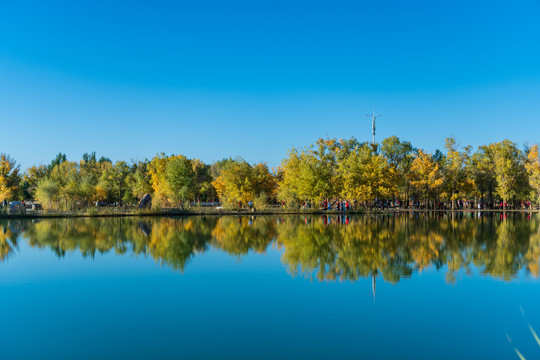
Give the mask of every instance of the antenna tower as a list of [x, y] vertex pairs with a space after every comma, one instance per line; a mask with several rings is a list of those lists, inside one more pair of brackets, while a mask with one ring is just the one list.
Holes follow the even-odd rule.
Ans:
[[376, 144], [375, 140], [376, 128], [376, 118], [382, 116], [381, 114], [375, 114], [374, 107], [373, 110], [372, 114], [365, 115], [372, 119], [372, 144], [374, 145]]

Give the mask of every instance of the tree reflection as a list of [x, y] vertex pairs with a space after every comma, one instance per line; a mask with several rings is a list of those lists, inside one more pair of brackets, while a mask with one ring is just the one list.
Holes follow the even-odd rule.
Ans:
[[18, 246], [18, 241], [19, 233], [24, 232], [23, 222], [19, 220], [16, 220], [2, 226], [0, 226], [0, 262], [7, 260], [14, 252], [14, 251]]
[[212, 232], [213, 239], [212, 244], [214, 247], [219, 248], [232, 255], [245, 255], [250, 251], [254, 251], [258, 253], [264, 253], [276, 235], [276, 226], [272, 217], [220, 217], [215, 227]]
[[214, 217], [210, 216], [167, 218], [103, 218], [28, 220], [0, 220], [0, 261], [4, 261], [13, 255], [22, 235], [31, 247], [50, 249], [62, 258], [68, 252], [78, 251], [86, 258], [113, 251], [117, 254], [132, 254], [151, 257], [160, 263], [182, 271], [192, 258], [212, 247], [239, 258], [251, 252], [264, 253], [273, 245], [282, 251], [282, 262], [292, 276], [301, 275], [320, 280], [356, 280], [362, 277], [374, 277], [380, 275], [387, 281], [394, 282], [428, 268], [445, 269], [447, 281], [454, 282], [458, 273], [470, 274], [474, 271], [506, 280], [512, 280], [521, 270], [538, 277], [540, 252], [540, 216], [519, 213], [506, 215], [482, 213], [409, 213], [363, 216], [304, 216]]

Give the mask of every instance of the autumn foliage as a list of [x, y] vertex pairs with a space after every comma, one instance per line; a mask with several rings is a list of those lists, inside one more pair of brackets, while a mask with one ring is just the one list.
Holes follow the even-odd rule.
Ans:
[[119, 206], [135, 204], [147, 193], [152, 194], [155, 206], [184, 208], [202, 202], [219, 202], [226, 207], [237, 207], [249, 204], [258, 208], [276, 203], [293, 209], [317, 207], [323, 202], [348, 201], [352, 207], [365, 208], [392, 205], [432, 208], [454, 208], [462, 203], [516, 206], [540, 201], [540, 158], [538, 145], [520, 150], [515, 143], [508, 140], [481, 146], [474, 153], [471, 146], [460, 147], [454, 138], [446, 139], [443, 152], [430, 153], [396, 137], [390, 137], [377, 144], [361, 142], [355, 139], [320, 139], [305, 148], [292, 148], [276, 169], [270, 169], [265, 163], [251, 164], [241, 158], [227, 158], [210, 164], [181, 155], [157, 154], [153, 159], [128, 163], [124, 161], [113, 162], [105, 157], [97, 158], [95, 153], [85, 153], [80, 161], [69, 161], [64, 154], [60, 154], [48, 164], [33, 166], [22, 173], [14, 159], [3, 153], [0, 157], [0, 202], [19, 200], [37, 200], [44, 208], [70, 210], [87, 208], [96, 204], [113, 204]]

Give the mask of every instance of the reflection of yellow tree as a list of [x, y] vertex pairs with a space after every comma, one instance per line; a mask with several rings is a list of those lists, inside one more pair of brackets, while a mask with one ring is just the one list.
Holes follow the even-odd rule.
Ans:
[[265, 252], [267, 248], [275, 236], [275, 227], [274, 218], [268, 217], [220, 217], [212, 233], [214, 246], [222, 249], [230, 254], [239, 255], [247, 254], [251, 250], [261, 253]]
[[341, 227], [345, 240], [338, 246], [338, 263], [341, 270], [341, 279], [355, 279], [379, 273], [388, 281], [396, 282], [403, 276], [411, 273], [410, 256], [399, 248], [403, 237], [400, 233], [400, 227], [393, 226], [395, 219], [385, 216], [377, 216], [373, 217], [363, 217], [351, 222], [349, 226]]
[[0, 222], [0, 262], [6, 260], [14, 252], [13, 247], [17, 247], [18, 233], [12, 230], [6, 223], [2, 224]]
[[412, 163], [409, 175], [409, 180], [412, 186], [427, 204], [427, 201], [432, 199], [435, 193], [443, 183], [443, 179], [441, 175], [439, 164], [435, 161], [433, 159], [431, 155], [423, 152], [422, 150], [418, 150], [417, 156]]
[[490, 231], [479, 245], [474, 253], [474, 261], [475, 265], [483, 269], [484, 273], [499, 277], [506, 280], [513, 278], [519, 270], [528, 266], [531, 270], [530, 264], [535, 262], [526, 255], [528, 254], [534, 254], [535, 239], [534, 237], [538, 230], [537, 221], [529, 222], [522, 219], [504, 219], [498, 221], [490, 219], [492, 223], [490, 227]]
[[289, 271], [294, 275], [298, 273], [299, 267], [302, 272], [311, 272], [316, 269], [319, 270], [317, 276], [320, 280], [327, 278], [335, 278], [337, 270], [335, 263], [336, 254], [333, 244], [332, 227], [327, 226], [320, 221], [313, 221], [305, 226], [300, 225], [297, 218], [288, 218], [279, 228], [278, 243], [284, 247], [284, 252], [282, 257], [282, 261], [289, 265]]
[[444, 243], [444, 238], [440, 231], [443, 227], [433, 225], [439, 221], [433, 221], [432, 217], [426, 217], [424, 221], [416, 223], [415, 226], [408, 226], [408, 234], [406, 238], [407, 243], [406, 248], [410, 253], [418, 269], [421, 270], [435, 263], [440, 262]]
[[409, 248], [413, 259], [416, 263], [416, 267], [421, 270], [430, 266], [435, 262], [439, 260], [440, 255], [443, 244], [443, 238], [440, 234], [432, 233], [425, 234], [422, 234], [419, 238], [418, 234], [412, 234], [409, 240], [411, 244]]
[[462, 269], [471, 274], [471, 258], [469, 249], [476, 239], [478, 231], [478, 227], [475, 223], [475, 219], [466, 216], [459, 219], [455, 219], [456, 213], [452, 213], [452, 217], [438, 221], [441, 233], [444, 234], [444, 252], [441, 260], [445, 262], [448, 268], [447, 277], [447, 282], [455, 282], [455, 275], [458, 270]]
[[124, 253], [129, 250], [136, 254], [149, 255], [160, 262], [181, 270], [184, 268], [185, 264], [194, 254], [205, 250], [206, 244], [211, 238], [210, 234], [215, 224], [215, 220], [202, 217], [186, 219], [182, 218], [176, 219], [171, 218], [142, 220], [133, 218], [81, 219], [54, 219], [32, 223], [28, 223], [28, 229], [25, 234], [30, 245], [41, 248], [49, 247], [60, 256], [64, 256], [65, 252], [78, 250], [85, 256], [95, 256], [96, 252], [103, 253], [113, 250], [117, 253]]
[[187, 261], [193, 257], [196, 253], [204, 252], [207, 247], [207, 243], [211, 238], [211, 230], [216, 222], [205, 219], [191, 217], [191, 218], [172, 219], [168, 218], [160, 221], [155, 221], [152, 225], [152, 230], [148, 247], [148, 252], [155, 260], [169, 265], [177, 269], [183, 270]]
[[531, 221], [531, 226], [532, 230], [529, 243], [529, 246], [525, 255], [525, 261], [527, 264], [527, 269], [533, 276], [538, 277], [540, 274], [539, 264], [540, 254], [540, 228], [538, 225], [538, 219], [536, 218]]
[[539, 273], [540, 241], [540, 220], [535, 215], [530, 220], [523, 214], [509, 215], [506, 220], [496, 216], [474, 217], [469, 214], [447, 215], [437, 214], [380, 215], [349, 217], [338, 216], [240, 217], [120, 218], [54, 219], [33, 222], [27, 221], [0, 221], [0, 261], [5, 260], [17, 245], [18, 234], [23, 233], [30, 246], [50, 249], [61, 256], [70, 251], [79, 251], [84, 257], [112, 251], [121, 254], [128, 252], [152, 257], [159, 263], [183, 270], [187, 262], [210, 245], [237, 257], [253, 251], [263, 253], [274, 242], [283, 251], [282, 261], [292, 275], [300, 274], [321, 280], [351, 280], [381, 274], [386, 281], [396, 282], [403, 277], [432, 266], [439, 268], [447, 267], [447, 281], [455, 281], [456, 271], [463, 270], [469, 274], [472, 264], [483, 273], [504, 279], [513, 279], [522, 268], [537, 277]]
[[42, 247], [48, 247], [52, 249], [61, 257], [65, 252], [79, 250], [85, 256], [95, 257], [96, 252], [104, 253], [114, 249], [121, 250], [126, 240], [126, 235], [124, 223], [125, 219], [51, 219], [30, 224], [26, 233], [30, 246]]
[[316, 272], [316, 277], [320, 280], [346, 279], [353, 280], [381, 272], [388, 281], [397, 281], [401, 276], [410, 274], [411, 270], [407, 259], [408, 255], [398, 247], [400, 239], [397, 226], [389, 226], [387, 217], [361, 217], [349, 222], [346, 227], [338, 217], [330, 217], [328, 221], [311, 221], [305, 226], [299, 226], [298, 221], [291, 220], [285, 223], [279, 230], [278, 242], [284, 249], [282, 261], [287, 264], [290, 272], [294, 275], [300, 271], [310, 276]]
[[498, 223], [492, 216], [485, 220], [461, 214], [456, 217], [446, 216], [439, 218], [432, 215], [427, 215], [417, 218], [413, 216], [365, 216], [352, 219], [347, 226], [337, 225], [331, 221], [310, 221], [307, 226], [300, 226], [301, 222], [291, 219], [278, 228], [278, 242], [284, 249], [283, 260], [293, 275], [301, 272], [309, 276], [316, 274], [317, 279], [351, 279], [381, 273], [386, 280], [397, 281], [403, 276], [408, 276], [414, 269], [421, 270], [431, 266], [440, 268], [446, 265], [448, 269], [447, 277], [448, 281], [455, 281], [455, 272], [462, 269], [470, 274], [472, 262], [484, 273], [505, 279], [514, 278], [519, 270], [525, 267], [533, 274], [537, 274], [540, 251], [538, 228], [535, 221], [527, 222], [518, 215], [514, 219]]

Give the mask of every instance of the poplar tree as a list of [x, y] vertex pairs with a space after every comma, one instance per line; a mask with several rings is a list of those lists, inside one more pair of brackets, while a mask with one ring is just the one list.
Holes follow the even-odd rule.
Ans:
[[465, 198], [471, 191], [473, 187], [473, 184], [468, 174], [467, 163], [470, 157], [471, 147], [465, 147], [463, 151], [459, 151], [455, 138], [447, 138], [445, 145], [447, 152], [443, 160], [444, 167], [443, 170], [444, 177], [442, 197], [451, 201], [452, 210], [455, 209], [456, 200]]
[[8, 155], [4, 154], [0, 154], [0, 202], [13, 199], [17, 192], [20, 180], [19, 171], [19, 167], [14, 159], [13, 159]]
[[426, 203], [427, 207], [427, 201], [435, 196], [437, 191], [443, 183], [443, 180], [438, 162], [434, 160], [432, 156], [419, 149], [416, 157], [412, 163], [409, 178], [412, 186]]
[[540, 154], [538, 145], [533, 145], [529, 150], [527, 157], [527, 161], [525, 165], [529, 176], [529, 182], [530, 186], [536, 194], [538, 201], [540, 207]]

